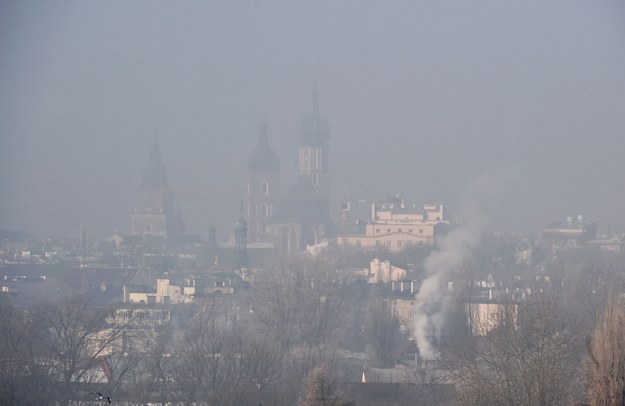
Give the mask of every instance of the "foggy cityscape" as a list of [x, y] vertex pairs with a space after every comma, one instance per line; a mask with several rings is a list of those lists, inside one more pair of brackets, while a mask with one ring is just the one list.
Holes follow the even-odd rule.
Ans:
[[625, 3], [617, 1], [438, 2], [310, 1], [22, 1], [0, 0], [0, 353], [0, 404], [126, 405], [625, 405], [625, 226], [623, 174], [625, 166]]

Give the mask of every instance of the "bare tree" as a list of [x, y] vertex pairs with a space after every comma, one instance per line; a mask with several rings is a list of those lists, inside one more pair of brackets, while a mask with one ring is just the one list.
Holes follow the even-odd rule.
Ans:
[[[58, 402], [68, 404], [71, 399], [77, 397], [76, 384], [94, 382], [98, 380], [95, 369], [108, 358], [123, 357], [122, 334], [130, 321], [117, 322], [109, 318], [110, 310], [90, 307], [88, 301], [83, 297], [77, 297], [71, 300], [55, 304], [38, 305], [33, 311], [36, 322], [42, 327], [41, 334], [38, 338], [44, 350], [44, 356], [53, 367], [55, 376], [60, 386]], [[121, 362], [119, 370], [110, 372], [118, 374], [127, 368]]]
[[224, 303], [209, 300], [198, 304], [192, 326], [186, 333], [183, 340], [175, 348], [173, 353], [172, 390], [175, 400], [184, 404], [258, 405], [259, 401], [266, 398], [266, 394], [274, 391], [273, 384], [277, 381], [280, 374], [280, 353], [267, 342], [254, 337], [229, 320], [230, 316], [223, 311]]
[[570, 405], [580, 396], [576, 391], [579, 380], [579, 342], [577, 334], [569, 328], [559, 309], [557, 299], [548, 295], [539, 295], [533, 298], [516, 312], [509, 309], [494, 314], [496, 325], [485, 337], [474, 337], [450, 353], [451, 361], [449, 370], [458, 393], [459, 404], [466, 405]]
[[330, 376], [328, 365], [322, 364], [312, 370], [306, 384], [303, 396], [299, 403], [299, 406], [344, 406], [349, 404], [344, 397], [337, 389], [334, 381]]
[[328, 342], [347, 315], [350, 307], [349, 280], [336, 269], [325, 262], [302, 257], [289, 257], [279, 259], [257, 275], [251, 306], [262, 332], [273, 339], [285, 348], [302, 344], [316, 345]]
[[392, 352], [398, 341], [399, 335], [399, 321], [392, 311], [391, 305], [388, 300], [384, 300], [380, 295], [377, 287], [373, 286], [371, 290], [365, 318], [365, 342], [367, 353], [372, 360], [375, 366], [385, 368], [394, 366], [394, 360]]
[[54, 386], [49, 363], [43, 362], [37, 362], [35, 338], [39, 329], [27, 312], [16, 308], [2, 300], [0, 306], [0, 404], [14, 404], [32, 405], [48, 403], [50, 398], [55, 398]]
[[590, 361], [588, 365], [588, 375], [591, 405], [596, 406], [617, 406], [625, 405], [625, 300], [621, 297], [610, 295], [607, 301], [604, 313], [598, 322], [593, 335], [588, 341], [588, 353]]

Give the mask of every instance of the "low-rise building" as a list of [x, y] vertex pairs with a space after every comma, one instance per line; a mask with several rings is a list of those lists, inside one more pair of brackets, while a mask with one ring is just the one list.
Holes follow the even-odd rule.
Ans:
[[125, 292], [124, 297], [124, 302], [143, 304], [173, 304], [192, 303], [195, 293], [195, 287], [193, 283], [188, 286], [182, 286], [172, 285], [169, 279], [157, 279], [156, 290], [155, 292]]
[[589, 241], [596, 239], [596, 223], [586, 221], [582, 215], [579, 215], [575, 218], [571, 216], [566, 218], [566, 222], [562, 222], [558, 221], [550, 223], [543, 231], [542, 236], [542, 243], [554, 249], [561, 248], [573, 248], [580, 247]]
[[388, 283], [396, 281], [400, 281], [406, 279], [407, 271], [404, 269], [391, 265], [390, 260], [381, 261], [379, 258], [374, 258], [370, 264], [370, 269], [368, 277], [368, 283]]

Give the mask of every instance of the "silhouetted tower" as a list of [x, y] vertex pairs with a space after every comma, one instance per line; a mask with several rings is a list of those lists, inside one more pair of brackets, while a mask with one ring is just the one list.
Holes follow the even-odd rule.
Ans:
[[310, 181], [314, 188], [316, 193], [327, 195], [329, 191], [328, 166], [328, 156], [329, 126], [325, 118], [321, 116], [319, 105], [319, 96], [317, 88], [316, 71], [313, 82], [312, 101], [312, 110], [311, 115], [304, 118], [301, 125], [300, 132], [299, 165], [299, 176]]
[[206, 254], [207, 264], [214, 264], [217, 256], [219, 252], [219, 246], [217, 240], [217, 233], [215, 225], [210, 225], [209, 230], [208, 239], [206, 245]]
[[268, 138], [268, 128], [267, 123], [263, 121], [259, 127], [259, 139], [258, 144], [248, 160], [247, 166], [248, 176], [248, 201], [247, 214], [249, 230], [248, 241], [252, 243], [261, 242], [266, 242], [271, 239], [266, 235], [266, 227], [273, 214], [279, 195], [279, 162], [273, 150], [269, 145]]
[[145, 236], [173, 237], [184, 233], [184, 224], [174, 210], [173, 205], [173, 194], [167, 183], [166, 167], [162, 160], [160, 148], [157, 138], [155, 136], [149, 155], [148, 160], [143, 172], [141, 184], [137, 191], [134, 211], [131, 216], [131, 234]]
[[248, 264], [247, 245], [247, 224], [243, 216], [243, 201], [241, 201], [240, 212], [240, 217], [239, 221], [235, 225], [235, 241], [236, 263], [236, 269], [246, 268]]

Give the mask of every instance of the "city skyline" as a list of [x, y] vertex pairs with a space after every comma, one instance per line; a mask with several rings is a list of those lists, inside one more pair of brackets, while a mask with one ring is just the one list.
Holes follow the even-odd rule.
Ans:
[[443, 203], [461, 221], [466, 206], [476, 204], [492, 230], [530, 232], [552, 221], [579, 214], [615, 231], [625, 231], [623, 173], [625, 85], [624, 27], [625, 7], [621, 3], [540, 2], [506, 5], [488, 1], [469, 4], [456, 2], [383, 5], [372, 2], [317, 3], [268, 1], [224, 4], [208, 3], [173, 6], [166, 3], [1, 3], [0, 8], [0, 89], [0, 185], [4, 191], [0, 207], [0, 228], [29, 230], [41, 235], [78, 235], [83, 227], [96, 239], [129, 229], [133, 202], [154, 134], [158, 134], [164, 163], [189, 233], [207, 236], [209, 225], [216, 224], [221, 241], [231, 236], [246, 185], [246, 162], [256, 144], [258, 124], [267, 121], [270, 143], [280, 161], [284, 187], [296, 181], [299, 123], [309, 111], [314, 63], [317, 67], [321, 109], [330, 126], [331, 215], [338, 217], [342, 180], [348, 177], [363, 188], [353, 191], [354, 198], [384, 197], [398, 193], [417, 203]]

